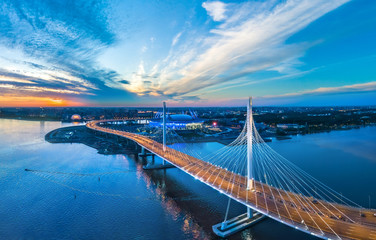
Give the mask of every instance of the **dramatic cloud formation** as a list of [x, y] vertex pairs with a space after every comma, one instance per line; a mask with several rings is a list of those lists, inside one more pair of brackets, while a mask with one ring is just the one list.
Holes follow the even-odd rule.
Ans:
[[93, 1], [20, 1], [2, 1], [0, 9], [0, 43], [8, 54], [4, 54], [0, 60], [3, 66], [8, 66], [0, 70], [0, 86], [2, 96], [33, 96], [50, 95], [64, 97], [68, 97], [72, 95], [89, 95], [106, 94], [105, 91], [117, 85], [117, 80], [121, 78], [117, 72], [99, 67], [96, 63], [96, 59], [103, 49], [115, 43], [116, 37], [107, 24], [107, 17], [102, 11], [107, 5]]
[[317, 95], [338, 94], [358, 93], [365, 92], [369, 92], [376, 91], [376, 81], [372, 81], [374, 82], [370, 82], [361, 84], [345, 85], [346, 86], [333, 87], [321, 87], [316, 89], [304, 91], [300, 91], [300, 92], [277, 95], [264, 96], [263, 98], [273, 98], [294, 97], [298, 96]]
[[[172, 97], [179, 98], [187, 94], [191, 94], [198, 90], [241, 78], [255, 72], [263, 70], [278, 71], [283, 73], [289, 70], [312, 44], [305, 42], [301, 43], [287, 44], [286, 40], [291, 36], [325, 14], [348, 2], [348, 0], [324, 1], [288, 1], [276, 5], [274, 2], [233, 4], [229, 6], [219, 2], [207, 2], [202, 5], [214, 21], [225, 20], [224, 13], [228, 7], [228, 19], [221, 24], [210, 30], [211, 35], [190, 41], [187, 41], [174, 51], [162, 62], [156, 65], [152, 72], [160, 72], [159, 78], [152, 80], [152, 84], [145, 85], [140, 83], [140, 79], [136, 78], [132, 79], [130, 90], [140, 94], [164, 95]], [[145, 73], [145, 69], [140, 67], [140, 72]]]
[[[376, 4], [369, 0], [352, 1], [348, 0], [308, 0], [223, 2], [219, 1], [150, 1], [146, 4], [138, 1], [96, 1], [92, 0], [54, 1], [5, 0], [0, 3], [0, 106], [76, 105], [152, 105], [167, 99], [171, 104], [183, 105], [188, 103], [217, 105], [220, 101], [243, 98], [251, 94], [262, 99], [273, 99], [273, 95], [286, 99], [292, 92], [296, 98], [320, 93], [335, 94], [341, 91], [347, 91], [346, 86], [352, 86], [352, 91], [376, 91], [365, 83], [373, 81], [376, 73], [372, 71], [376, 52], [374, 33]], [[320, 88], [325, 80], [331, 82], [330, 86], [342, 86], [346, 87]], [[353, 9], [362, 9], [361, 14]], [[335, 68], [341, 62], [341, 69]], [[316, 89], [311, 92], [303, 89]]]

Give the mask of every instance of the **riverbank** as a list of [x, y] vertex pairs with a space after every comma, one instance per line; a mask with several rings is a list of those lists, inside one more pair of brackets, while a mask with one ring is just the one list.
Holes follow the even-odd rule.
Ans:
[[61, 120], [60, 118], [46, 117], [21, 117], [5, 116], [1, 116], [0, 119], [16, 120], [31, 121], [44, 121], [57, 122], [55, 121], [61, 122]]
[[[64, 127], [53, 130], [45, 135], [45, 141], [52, 143], [81, 143], [93, 148], [97, 150], [99, 154], [111, 155], [112, 154], [123, 154], [128, 153], [132, 150], [134, 150], [134, 145], [130, 146], [126, 139], [113, 137], [112, 135], [106, 135], [95, 132], [89, 129], [84, 125], [77, 126]], [[189, 143], [200, 143], [217, 142], [224, 145], [228, 145], [235, 140], [237, 136], [234, 136], [234, 138], [225, 138], [209, 136], [210, 137], [206, 137], [190, 139], [191, 138], [184, 139], [184, 142]], [[273, 142], [272, 138], [273, 139], [280, 141], [292, 139], [292, 137], [302, 135], [309, 135], [322, 133], [327, 132], [327, 133], [332, 132], [330, 131], [321, 131], [319, 132], [315, 132], [303, 134], [292, 134], [280, 136], [278, 135], [265, 138], [264, 139], [265, 142]], [[358, 129], [362, 127], [358, 127], [356, 128], [337, 129], [332, 131], [337, 131], [345, 130]]]
[[64, 127], [56, 129], [50, 132], [45, 135], [45, 141], [52, 143], [81, 143], [98, 150], [98, 153], [107, 155], [116, 154], [124, 154], [129, 153], [129, 146], [125, 142], [120, 139], [115, 139], [109, 136], [101, 135], [97, 134], [89, 129], [85, 125], [76, 126]]

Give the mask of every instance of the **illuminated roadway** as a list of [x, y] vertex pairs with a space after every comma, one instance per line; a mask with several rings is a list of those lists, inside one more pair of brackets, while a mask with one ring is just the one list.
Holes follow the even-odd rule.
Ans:
[[[247, 181], [246, 177], [239, 175], [168, 147], [163, 152], [163, 145], [145, 136], [133, 133], [106, 128], [100, 125], [105, 122], [111, 122], [117, 120], [102, 120], [100, 121], [93, 121], [85, 125], [90, 129], [101, 132], [115, 135], [129, 139], [135, 142], [139, 145], [213, 188], [239, 202], [261, 213], [282, 223], [310, 234], [326, 239], [376, 239], [376, 218], [371, 210], [367, 210], [343, 205], [335, 203], [329, 203], [322, 201], [313, 203], [313, 198], [304, 196], [291, 192], [282, 191], [269, 185], [255, 181], [253, 189], [247, 191]], [[333, 212], [338, 212], [338, 215], [333, 215]], [[294, 204], [298, 202], [300, 205]]]

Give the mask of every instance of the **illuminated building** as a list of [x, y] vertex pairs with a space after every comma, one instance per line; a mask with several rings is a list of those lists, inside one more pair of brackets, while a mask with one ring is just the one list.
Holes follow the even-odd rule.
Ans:
[[[197, 129], [202, 127], [204, 121], [198, 118], [197, 118], [195, 114], [190, 115], [182, 114], [168, 114], [166, 117], [166, 127], [178, 130], [192, 130]], [[163, 123], [162, 119], [161, 114], [156, 114], [157, 118], [152, 119], [149, 123], [149, 126], [156, 127], [162, 127]]]
[[71, 116], [71, 121], [75, 122], [79, 122], [83, 120], [82, 119], [80, 115], [79, 114], [75, 114]]

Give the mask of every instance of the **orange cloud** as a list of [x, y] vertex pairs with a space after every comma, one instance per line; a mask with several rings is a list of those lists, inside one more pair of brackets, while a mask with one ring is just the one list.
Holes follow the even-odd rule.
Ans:
[[54, 107], [75, 106], [81, 106], [85, 105], [85, 104], [66, 99], [49, 97], [43, 97], [23, 96], [0, 96], [0, 107]]

